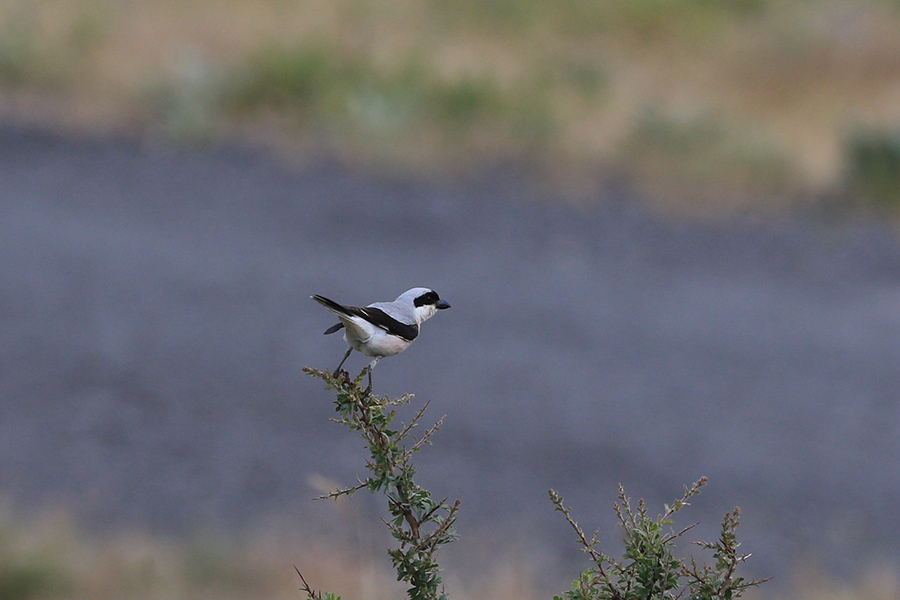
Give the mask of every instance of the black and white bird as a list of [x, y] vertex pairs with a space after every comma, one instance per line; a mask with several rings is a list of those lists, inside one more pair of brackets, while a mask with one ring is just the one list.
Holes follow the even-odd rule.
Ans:
[[368, 392], [372, 387], [371, 371], [381, 358], [398, 354], [407, 348], [418, 336], [421, 324], [432, 316], [439, 310], [450, 308], [449, 304], [440, 298], [436, 292], [428, 288], [418, 287], [405, 292], [392, 302], [376, 302], [364, 307], [344, 306], [320, 295], [310, 296], [315, 300], [337, 315], [340, 321], [323, 333], [330, 334], [345, 328], [344, 339], [350, 346], [334, 373], [337, 374], [354, 349], [374, 359], [368, 366]]

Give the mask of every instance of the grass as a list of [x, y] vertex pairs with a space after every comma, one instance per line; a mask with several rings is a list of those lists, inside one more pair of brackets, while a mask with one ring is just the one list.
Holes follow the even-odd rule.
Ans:
[[847, 192], [858, 204], [895, 213], [900, 212], [900, 131], [889, 132], [885, 131], [865, 132], [859, 131], [848, 141], [848, 161]]
[[[292, 565], [302, 565], [305, 578], [316, 588], [334, 589], [347, 600], [389, 600], [403, 595], [403, 586], [398, 584], [387, 560], [362, 561], [359, 549], [348, 543], [328, 543], [320, 536], [304, 534], [291, 523], [228, 537], [188, 536], [179, 539], [132, 530], [113, 533], [92, 532], [79, 527], [71, 518], [58, 511], [24, 519], [6, 511], [0, 521], [0, 598], [22, 600], [150, 600], [156, 598], [178, 598], [190, 600], [254, 598], [258, 600], [288, 600], [302, 597], [299, 580]], [[900, 579], [892, 568], [874, 566], [853, 581], [836, 581], [814, 568], [798, 567], [793, 582], [772, 582], [759, 590], [747, 592], [745, 598], [773, 600], [893, 600], [900, 596]], [[550, 598], [539, 587], [563, 588], [565, 581], [549, 581], [519, 556], [491, 556], [478, 563], [484, 568], [467, 578], [448, 570], [454, 599], [533, 600]]]
[[890, 0], [612, 0], [600, 3], [590, 0], [338, 0], [268, 1], [208, 0], [186, 4], [169, 0], [125, 1], [1, 0], [0, 17], [0, 111], [15, 116], [17, 108], [42, 106], [45, 121], [85, 130], [156, 131], [193, 142], [225, 137], [250, 138], [297, 152], [321, 146], [371, 164], [425, 173], [519, 159], [535, 162], [545, 175], [590, 182], [597, 172], [619, 172], [690, 201], [745, 205], [760, 196], [814, 195], [857, 188], [847, 182], [857, 171], [859, 137], [890, 135], [900, 121], [895, 81], [900, 74], [900, 5]]

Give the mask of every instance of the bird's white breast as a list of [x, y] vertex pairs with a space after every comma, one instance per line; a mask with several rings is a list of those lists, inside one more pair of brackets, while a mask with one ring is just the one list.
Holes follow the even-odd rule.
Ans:
[[357, 317], [353, 318], [346, 318], [342, 317], [341, 321], [345, 324], [344, 338], [349, 346], [367, 356], [376, 357], [393, 356], [405, 350], [411, 342], [390, 334], [383, 329]]

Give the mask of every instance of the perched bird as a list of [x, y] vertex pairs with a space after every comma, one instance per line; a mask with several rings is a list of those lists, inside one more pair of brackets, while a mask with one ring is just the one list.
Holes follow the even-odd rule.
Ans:
[[337, 315], [340, 322], [326, 330], [324, 334], [331, 334], [345, 328], [344, 339], [350, 346], [334, 373], [337, 374], [354, 349], [374, 359], [368, 366], [369, 381], [367, 391], [372, 391], [372, 370], [381, 358], [398, 354], [407, 348], [418, 336], [421, 323], [435, 314], [438, 310], [450, 308], [449, 304], [440, 298], [436, 292], [428, 288], [418, 287], [405, 292], [392, 302], [377, 302], [364, 307], [344, 306], [320, 295], [310, 296], [315, 300]]

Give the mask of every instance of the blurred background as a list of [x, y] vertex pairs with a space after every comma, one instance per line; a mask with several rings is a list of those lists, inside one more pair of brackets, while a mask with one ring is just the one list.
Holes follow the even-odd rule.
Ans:
[[[260, 1], [0, 0], [0, 598], [302, 598], [296, 564], [313, 587], [364, 600], [403, 597], [389, 566], [382, 499], [359, 495], [337, 502], [311, 500], [364, 474], [364, 445], [331, 422], [330, 395], [300, 369], [335, 367], [346, 347], [339, 337], [320, 335], [335, 320], [308, 297], [315, 292], [352, 305], [392, 299], [411, 286], [431, 286], [454, 306], [428, 322], [412, 349], [378, 365], [376, 393], [415, 393], [417, 403], [430, 402], [426, 421], [448, 415], [432, 446], [418, 455], [420, 482], [439, 498], [461, 499], [460, 539], [439, 556], [453, 598], [549, 598], [589, 565], [546, 493], [559, 490], [585, 529], [599, 528], [604, 551], [615, 556], [621, 548], [612, 508], [620, 482], [655, 513], [703, 475], [711, 480], [676, 524], [700, 523], [687, 539], [712, 540], [724, 513], [741, 506], [745, 577], [774, 577], [755, 598], [900, 599], [900, 239], [900, 5], [894, 0], [268, 0]], [[706, 560], [702, 550], [684, 543], [680, 551]], [[352, 372], [366, 364], [357, 354], [347, 362]]]

